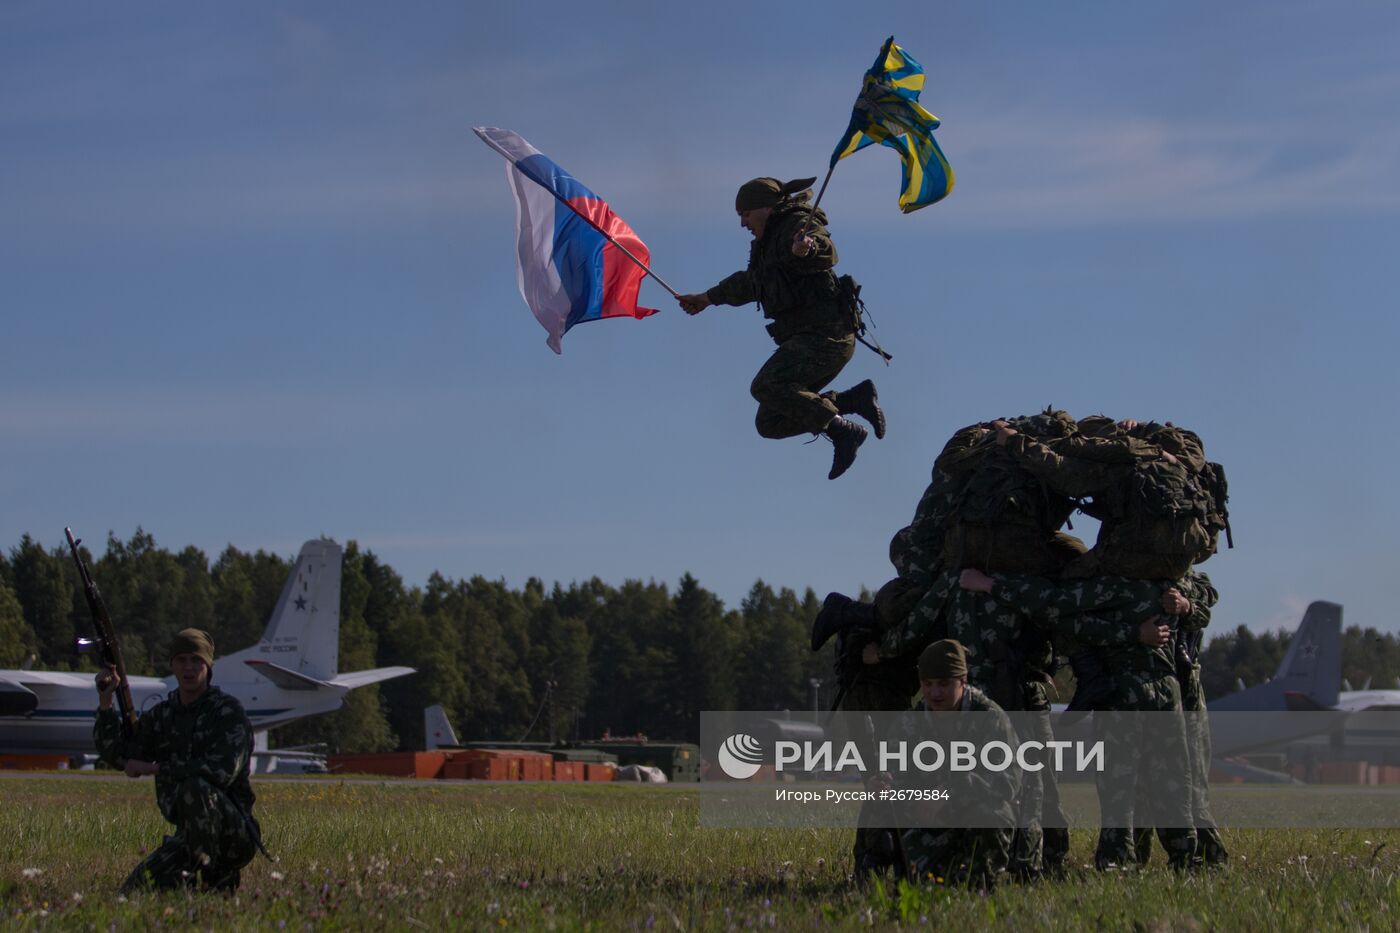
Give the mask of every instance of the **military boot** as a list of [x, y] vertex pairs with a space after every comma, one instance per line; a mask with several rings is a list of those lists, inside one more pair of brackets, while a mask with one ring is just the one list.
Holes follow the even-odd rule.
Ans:
[[843, 474], [853, 464], [859, 446], [864, 443], [868, 434], [866, 429], [842, 417], [838, 416], [832, 419], [823, 432], [835, 446], [833, 462], [828, 478], [834, 480]]
[[810, 643], [812, 651], [819, 651], [829, 638], [845, 630], [855, 623], [874, 628], [875, 620], [875, 608], [873, 604], [858, 602], [838, 592], [831, 592], [825, 598], [822, 608], [814, 620], [811, 631]]
[[232, 896], [238, 889], [241, 882], [241, 869], [224, 866], [208, 865], [202, 871], [203, 890], [210, 892], [221, 893]]
[[883, 439], [886, 433], [886, 421], [882, 410], [878, 404], [878, 396], [873, 382], [868, 379], [847, 390], [836, 394], [835, 403], [840, 414], [854, 414], [864, 419], [872, 425], [876, 439]]
[[1197, 859], [1209, 867], [1219, 867], [1228, 864], [1228, 853], [1225, 848], [1221, 834], [1217, 828], [1212, 827], [1197, 830], [1198, 836]]

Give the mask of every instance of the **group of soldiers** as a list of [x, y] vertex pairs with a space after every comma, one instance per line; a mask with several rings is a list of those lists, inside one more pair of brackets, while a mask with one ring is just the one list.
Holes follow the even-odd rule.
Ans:
[[[1049, 409], [1036, 415], [976, 424], [958, 431], [940, 453], [912, 521], [891, 540], [890, 557], [897, 573], [868, 603], [831, 593], [813, 626], [812, 650], [837, 636], [838, 707], [847, 710], [906, 710], [916, 690], [923, 696], [918, 708], [937, 716], [949, 708], [934, 702], [934, 691], [962, 687], [955, 710], [1017, 710], [1023, 740], [1051, 740], [1050, 693], [1059, 658], [1067, 658], [1078, 682], [1070, 709], [1096, 709], [1095, 732], [1104, 741], [1106, 769], [1098, 781], [1102, 827], [1094, 860], [1100, 869], [1133, 867], [1148, 861], [1154, 828], [1174, 868], [1223, 864], [1228, 857], [1207, 801], [1209, 741], [1203, 711], [1197, 652], [1218, 593], [1195, 566], [1214, 553], [1220, 531], [1228, 532], [1224, 470], [1207, 461], [1198, 436], [1177, 426], [1095, 416], [1080, 419]], [[977, 829], [947, 827], [883, 828], [873, 807], [857, 832], [855, 856], [858, 873], [894, 866], [917, 876], [991, 884], [1004, 872], [1029, 878], [1064, 867], [1069, 839], [1053, 769], [1022, 773], [1001, 827]], [[1077, 508], [1101, 521], [1092, 548], [1061, 529]], [[1162, 712], [1147, 735], [1136, 712]]]

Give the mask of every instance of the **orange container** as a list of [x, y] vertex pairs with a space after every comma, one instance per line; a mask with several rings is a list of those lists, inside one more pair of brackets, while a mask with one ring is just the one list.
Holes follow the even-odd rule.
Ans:
[[70, 762], [69, 756], [60, 754], [6, 754], [0, 756], [0, 770], [65, 770], [69, 768]]
[[497, 781], [518, 780], [520, 771], [518, 759], [506, 757], [488, 757], [472, 759], [466, 762], [466, 778], [474, 780], [492, 780]]
[[610, 763], [599, 763], [585, 762], [585, 780], [591, 782], [611, 782], [614, 778], [616, 766]]
[[362, 773], [389, 776], [429, 779], [438, 777], [443, 769], [447, 754], [440, 752], [391, 752], [393, 753], [331, 755], [328, 760], [329, 770], [335, 773]]
[[1338, 761], [1319, 764], [1316, 770], [1316, 783], [1325, 784], [1362, 784], [1366, 783], [1368, 767], [1366, 762]]
[[547, 753], [523, 751], [518, 753], [521, 763], [521, 771], [520, 780], [529, 781], [547, 781], [552, 780], [553, 772], [553, 757]]
[[452, 779], [459, 780], [466, 779], [470, 760], [466, 753], [459, 751], [449, 751], [446, 755], [442, 770], [438, 776], [441, 779]]
[[553, 764], [553, 781], [581, 781], [585, 779], [583, 762], [556, 760]]

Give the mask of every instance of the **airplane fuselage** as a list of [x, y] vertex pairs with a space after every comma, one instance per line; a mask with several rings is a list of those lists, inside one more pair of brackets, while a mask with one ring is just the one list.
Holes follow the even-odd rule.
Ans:
[[[92, 674], [36, 671], [8, 672], [6, 676], [20, 678], [24, 687], [35, 693], [38, 707], [24, 715], [0, 716], [0, 749], [13, 753], [82, 755], [96, 752], [92, 736], [98, 700]], [[212, 683], [241, 701], [255, 731], [265, 730], [308, 715], [333, 711], [341, 707], [347, 688], [332, 686], [314, 692], [283, 690], [268, 682], [221, 684], [216, 673]], [[141, 714], [166, 698], [175, 688], [174, 678], [129, 677], [133, 705]]]

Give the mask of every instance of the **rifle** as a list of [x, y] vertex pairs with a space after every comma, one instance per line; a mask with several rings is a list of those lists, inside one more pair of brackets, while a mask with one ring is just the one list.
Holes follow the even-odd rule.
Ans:
[[96, 638], [78, 638], [77, 647], [82, 654], [95, 651], [99, 654], [104, 670], [109, 667], [115, 670], [118, 682], [116, 693], [120, 714], [122, 740], [130, 741], [136, 733], [137, 718], [119, 642], [100, 592], [78, 550], [81, 540], [74, 537], [71, 528], [65, 527], [65, 534], [84, 587], [84, 593], [97, 630]]

